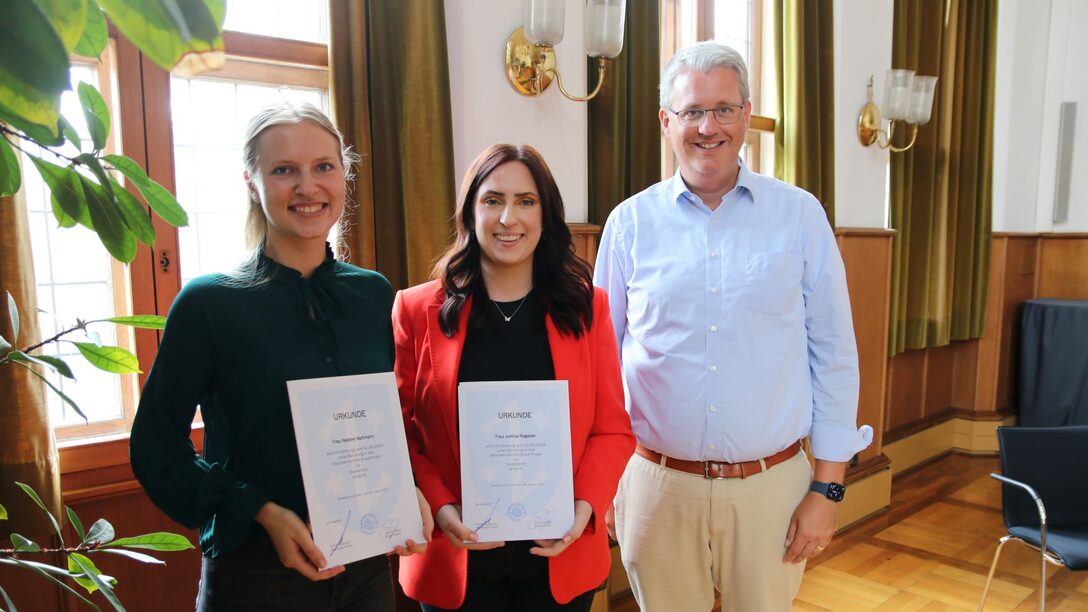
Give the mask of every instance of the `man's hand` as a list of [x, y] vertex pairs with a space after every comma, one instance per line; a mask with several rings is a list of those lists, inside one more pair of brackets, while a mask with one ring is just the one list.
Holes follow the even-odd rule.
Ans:
[[442, 506], [436, 515], [436, 523], [447, 539], [454, 547], [472, 550], [486, 550], [504, 546], [504, 542], [477, 543], [478, 535], [462, 523], [460, 507], [453, 504], [447, 504]]
[[421, 554], [425, 552], [428, 544], [431, 540], [434, 527], [434, 521], [429, 505], [420, 489], [416, 487], [417, 498], [423, 526], [424, 542], [417, 543], [410, 539], [406, 540], [404, 546], [396, 546], [393, 552], [401, 556], [408, 556], [412, 554]]
[[530, 548], [529, 553], [545, 557], [555, 557], [562, 553], [567, 547], [581, 536], [593, 513], [592, 507], [586, 500], [575, 500], [574, 522], [570, 529], [561, 539], [547, 540], [535, 540], [538, 546]]
[[817, 493], [808, 492], [792, 515], [784, 545], [786, 549], [784, 562], [799, 563], [820, 553], [830, 542], [834, 534], [837, 514], [837, 509], [834, 502]]
[[294, 512], [272, 502], [267, 502], [257, 513], [255, 520], [264, 527], [277, 551], [280, 561], [284, 566], [295, 570], [312, 581], [324, 580], [335, 577], [344, 571], [344, 565], [325, 568], [327, 561], [315, 544], [308, 528]]

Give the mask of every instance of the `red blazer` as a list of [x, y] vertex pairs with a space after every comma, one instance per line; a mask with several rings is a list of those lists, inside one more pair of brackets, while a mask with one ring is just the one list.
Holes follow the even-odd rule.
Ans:
[[[552, 596], [562, 604], [602, 583], [610, 570], [610, 556], [604, 519], [635, 443], [624, 402], [617, 345], [609, 315], [607, 297], [601, 289], [595, 289], [592, 329], [578, 338], [559, 334], [550, 317], [545, 319], [556, 379], [569, 381], [574, 497], [591, 503], [594, 513], [582, 536], [557, 557], [549, 559], [549, 576]], [[446, 504], [461, 502], [460, 465], [457, 408], [457, 376], [472, 301], [462, 308], [458, 333], [448, 339], [439, 328], [438, 312], [444, 298], [439, 281], [432, 281], [397, 293], [393, 309], [393, 323], [396, 351], [395, 369], [415, 480], [435, 513]], [[408, 597], [442, 608], [459, 608], [466, 597], [467, 551], [453, 547], [437, 527], [425, 554], [400, 558], [400, 582]]]

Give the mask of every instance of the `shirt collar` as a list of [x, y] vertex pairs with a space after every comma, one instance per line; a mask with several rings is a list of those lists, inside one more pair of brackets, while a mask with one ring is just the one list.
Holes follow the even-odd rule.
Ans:
[[[753, 202], [755, 202], [756, 184], [757, 178], [756, 174], [749, 169], [742, 159], [738, 159], [738, 175], [734, 190], [738, 189], [742, 189], [748, 193]], [[681, 176], [678, 168], [670, 180], [668, 187], [671, 202], [679, 203], [683, 195], [687, 194], [687, 199], [693, 202], [699, 202], [698, 196], [691, 192]]]

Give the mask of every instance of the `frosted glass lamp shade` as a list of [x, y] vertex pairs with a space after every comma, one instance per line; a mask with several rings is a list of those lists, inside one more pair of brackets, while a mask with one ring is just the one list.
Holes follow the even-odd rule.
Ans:
[[884, 99], [881, 109], [884, 116], [889, 119], [896, 120], [906, 119], [909, 111], [914, 75], [914, 70], [892, 69], [887, 72], [885, 84]]
[[564, 34], [565, 12], [565, 0], [525, 0], [524, 7], [524, 22], [523, 26], [526, 39], [533, 44], [553, 46], [561, 41]]
[[587, 56], [594, 57], [615, 58], [622, 50], [624, 29], [626, 0], [587, 0], [584, 17], [584, 40]]
[[937, 76], [916, 76], [914, 79], [909, 111], [907, 117], [907, 122], [919, 125], [926, 124], [930, 119], [934, 98]]

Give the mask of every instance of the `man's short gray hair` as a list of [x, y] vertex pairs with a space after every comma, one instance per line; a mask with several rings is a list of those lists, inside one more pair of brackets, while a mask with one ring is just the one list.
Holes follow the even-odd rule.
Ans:
[[703, 41], [685, 47], [677, 51], [667, 63], [661, 73], [660, 86], [660, 106], [667, 109], [671, 103], [672, 87], [675, 78], [682, 72], [688, 70], [696, 70], [707, 73], [719, 68], [732, 69], [737, 75], [740, 85], [742, 98], [741, 103], [747, 102], [750, 95], [747, 66], [741, 55], [731, 47], [715, 41]]

